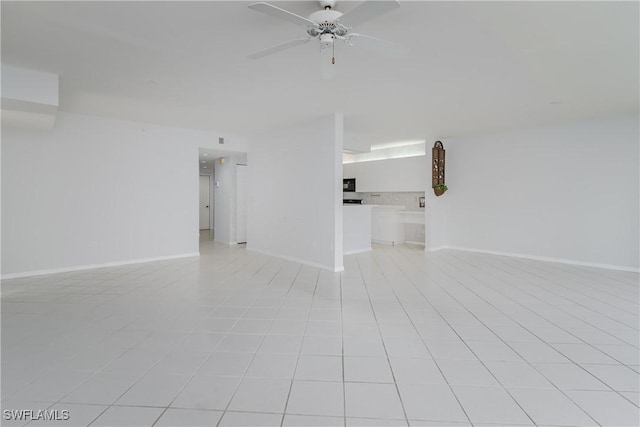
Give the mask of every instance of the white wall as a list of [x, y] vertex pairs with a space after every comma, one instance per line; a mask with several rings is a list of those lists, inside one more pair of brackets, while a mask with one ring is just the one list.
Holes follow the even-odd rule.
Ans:
[[[432, 188], [432, 148], [435, 142], [442, 138], [426, 138], [426, 155], [423, 157], [425, 172], [425, 250], [430, 251], [435, 251], [446, 247], [447, 243], [447, 223], [446, 204], [447, 198], [444, 196], [436, 197]], [[447, 171], [445, 168], [445, 180], [447, 180]]]
[[233, 244], [237, 243], [236, 230], [237, 215], [236, 180], [236, 171], [238, 163], [245, 164], [247, 163], [246, 155], [235, 155], [233, 156], [225, 156], [223, 165], [216, 160], [214, 180], [219, 185], [214, 189], [215, 195], [215, 205], [214, 240], [226, 244]]
[[639, 133], [638, 115], [541, 127], [499, 134], [443, 139], [446, 151], [446, 183], [450, 189], [437, 202], [446, 208], [446, 246], [556, 259], [572, 262], [637, 269], [639, 265]]
[[360, 192], [425, 191], [427, 178], [428, 174], [425, 168], [425, 155], [421, 156], [381, 160], [343, 164], [343, 173], [345, 178], [356, 178], [356, 191]]
[[343, 150], [352, 152], [356, 152], [360, 153], [365, 152], [369, 152], [371, 149], [371, 144], [368, 139], [356, 134], [350, 133], [345, 132], [343, 136]]
[[2, 97], [6, 99], [53, 106], [57, 108], [59, 96], [58, 75], [50, 73], [18, 68], [4, 65], [1, 67], [2, 79]]
[[341, 115], [333, 115], [254, 137], [249, 140], [249, 152], [247, 242], [249, 249], [298, 261], [310, 265], [318, 266], [335, 271], [343, 269], [342, 256], [342, 145], [343, 119]]
[[3, 128], [11, 127], [35, 130], [50, 130], [54, 128], [58, 104], [59, 92], [58, 75], [54, 74], [6, 66], [1, 66], [1, 74], [2, 113], [1, 117]]
[[[50, 132], [42, 132], [2, 129], [2, 277], [33, 274], [37, 272], [67, 270], [99, 265], [133, 262], [141, 260], [198, 254], [198, 147], [216, 147], [218, 134], [72, 114], [59, 113], [56, 128]], [[227, 149], [246, 149], [246, 141], [228, 141]]]

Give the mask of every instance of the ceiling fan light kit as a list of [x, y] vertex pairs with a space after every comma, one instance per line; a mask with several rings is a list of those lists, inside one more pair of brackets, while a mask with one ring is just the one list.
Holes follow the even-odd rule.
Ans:
[[[332, 49], [331, 65], [335, 64], [335, 57], [334, 53], [336, 39], [342, 40], [347, 46], [360, 47], [391, 57], [402, 57], [408, 55], [408, 49], [391, 42], [364, 35], [351, 32], [352, 28], [357, 25], [389, 12], [400, 6], [399, 0], [380, 0], [364, 1], [344, 14], [334, 9], [336, 5], [336, 0], [319, 0], [321, 9], [313, 13], [306, 18], [264, 2], [250, 4], [249, 8], [289, 22], [302, 27], [306, 30], [308, 37], [291, 40], [254, 53], [247, 57], [257, 59], [296, 46], [307, 43], [312, 39], [318, 39], [321, 53], [328, 49]], [[328, 63], [321, 54], [323, 71], [323, 77], [333, 76], [334, 71], [326, 70]]]
[[334, 36], [331, 34], [321, 34], [319, 38], [320, 42], [322, 48], [328, 47], [334, 44]]

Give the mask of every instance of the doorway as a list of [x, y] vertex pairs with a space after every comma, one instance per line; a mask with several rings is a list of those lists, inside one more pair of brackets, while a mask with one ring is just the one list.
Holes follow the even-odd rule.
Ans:
[[199, 194], [199, 226], [200, 230], [208, 230], [211, 228], [210, 203], [210, 175], [200, 175]]

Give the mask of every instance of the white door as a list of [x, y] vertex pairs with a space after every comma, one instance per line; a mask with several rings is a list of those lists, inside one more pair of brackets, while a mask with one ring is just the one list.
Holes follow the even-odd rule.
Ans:
[[207, 175], [200, 175], [199, 194], [199, 222], [201, 230], [205, 230], [210, 229], [210, 177]]
[[247, 234], [247, 225], [246, 221], [247, 217], [247, 193], [246, 189], [247, 185], [247, 165], [237, 165], [236, 171], [237, 195], [237, 210], [236, 233], [236, 239], [238, 243], [246, 243], [247, 239], [246, 232]]

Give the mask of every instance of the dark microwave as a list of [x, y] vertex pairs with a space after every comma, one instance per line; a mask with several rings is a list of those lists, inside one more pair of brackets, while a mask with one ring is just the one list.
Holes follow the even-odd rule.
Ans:
[[343, 192], [355, 192], [356, 190], [356, 179], [354, 178], [346, 178], [344, 179], [343, 180]]

